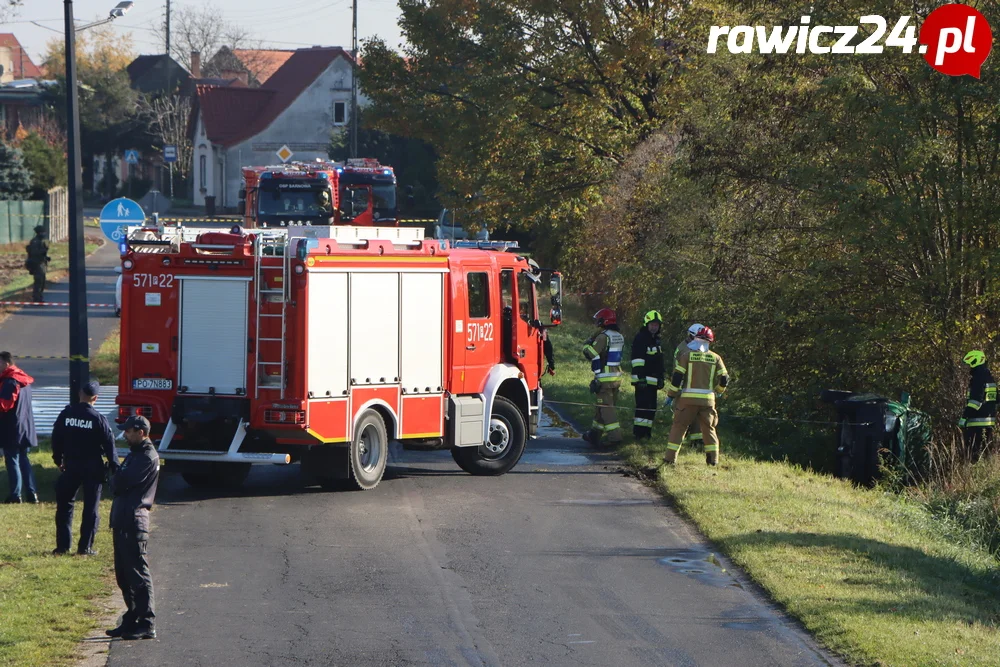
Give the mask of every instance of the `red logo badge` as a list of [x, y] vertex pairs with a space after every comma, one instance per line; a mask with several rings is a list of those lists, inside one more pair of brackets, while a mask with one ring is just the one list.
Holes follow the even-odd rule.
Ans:
[[969, 75], [980, 79], [981, 66], [991, 51], [993, 38], [992, 31], [984, 16], [974, 8], [967, 5], [955, 3], [942, 6], [930, 13], [921, 27], [919, 36], [920, 52], [931, 67], [940, 72], [952, 76]]

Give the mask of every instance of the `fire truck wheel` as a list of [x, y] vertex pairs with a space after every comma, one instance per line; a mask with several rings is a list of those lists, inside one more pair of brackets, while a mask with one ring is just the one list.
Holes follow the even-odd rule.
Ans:
[[527, 430], [524, 416], [514, 403], [504, 397], [496, 397], [494, 403], [490, 423], [488, 444], [478, 447], [454, 447], [451, 451], [454, 459], [461, 469], [473, 475], [486, 476], [496, 476], [504, 474], [513, 468], [521, 457], [526, 446]]
[[382, 478], [388, 459], [388, 439], [385, 426], [381, 416], [375, 410], [368, 410], [362, 416], [358, 423], [350, 449], [349, 458], [351, 477], [355, 485], [362, 490], [374, 489]]
[[220, 486], [227, 489], [235, 489], [241, 487], [249, 475], [252, 465], [248, 463], [216, 463], [215, 479]]
[[186, 471], [181, 474], [182, 477], [188, 485], [194, 488], [207, 488], [212, 486], [214, 479], [212, 475], [202, 472], [192, 472]]

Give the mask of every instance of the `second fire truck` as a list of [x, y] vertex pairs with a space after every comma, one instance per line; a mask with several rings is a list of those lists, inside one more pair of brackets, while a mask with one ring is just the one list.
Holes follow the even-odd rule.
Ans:
[[[151, 420], [160, 456], [181, 469], [190, 484], [241, 484], [252, 464], [301, 462], [305, 472], [325, 486], [375, 487], [385, 471], [390, 440], [400, 440], [405, 448], [449, 449], [460, 468], [475, 475], [499, 475], [513, 469], [538, 426], [542, 402], [543, 329], [560, 321], [561, 276], [539, 268], [498, 242], [485, 244], [424, 240], [420, 229], [392, 227], [299, 226], [276, 230], [132, 230], [123, 253], [123, 299], [118, 419], [141, 413]], [[540, 321], [538, 301], [547, 295], [546, 321]]]
[[243, 186], [240, 192], [240, 210], [247, 228], [271, 228], [292, 225], [339, 225], [384, 226], [397, 224], [396, 179], [392, 168], [370, 158], [349, 159], [344, 163], [320, 161], [314, 162], [294, 162], [278, 166], [244, 167], [242, 171]]

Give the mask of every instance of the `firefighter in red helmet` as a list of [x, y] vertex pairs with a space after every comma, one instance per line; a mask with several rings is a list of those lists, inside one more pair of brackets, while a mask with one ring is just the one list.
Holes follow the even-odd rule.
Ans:
[[595, 417], [589, 432], [583, 435], [583, 439], [595, 445], [605, 442], [613, 444], [621, 442], [622, 438], [620, 425], [615, 407], [618, 390], [622, 382], [621, 360], [625, 341], [619, 330], [615, 311], [609, 308], [603, 308], [594, 314], [594, 321], [599, 330], [586, 341], [583, 351], [584, 358], [590, 362], [594, 377], [590, 385], [591, 392], [596, 394], [596, 403]]
[[668, 450], [665, 457], [665, 463], [672, 464], [676, 462], [683, 438], [689, 426], [697, 422], [703, 435], [707, 465], [718, 465], [719, 442], [716, 430], [718, 415], [715, 406], [716, 396], [723, 393], [729, 382], [729, 375], [720, 355], [708, 349], [714, 338], [714, 333], [709, 327], [701, 327], [687, 347], [678, 357], [667, 390], [668, 395], [667, 406], [675, 402], [673, 423], [668, 438]]

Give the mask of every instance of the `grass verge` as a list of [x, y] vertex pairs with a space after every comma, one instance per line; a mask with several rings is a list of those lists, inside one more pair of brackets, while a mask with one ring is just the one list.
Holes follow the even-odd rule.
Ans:
[[120, 335], [120, 321], [110, 332], [97, 351], [91, 358], [90, 367], [91, 375], [103, 385], [108, 386], [118, 386]]
[[[849, 483], [784, 462], [761, 460], [761, 447], [729, 433], [722, 424], [722, 463], [718, 469], [708, 469], [700, 452], [683, 451], [677, 468], [662, 470], [652, 482], [716, 544], [825, 645], [855, 665], [997, 665], [1000, 652], [1000, 582], [996, 560], [957, 524], [936, 518], [924, 505], [904, 495], [854, 488]], [[578, 317], [568, 317], [565, 325], [550, 332], [557, 360], [557, 376], [545, 380], [545, 396], [581, 427], [589, 426], [593, 414], [589, 367], [579, 350], [592, 329]], [[658, 414], [652, 442], [641, 446], [630, 442], [632, 391], [626, 385], [620, 395], [626, 440], [619, 451], [628, 464], [639, 467], [663, 457], [670, 417]]]
[[[76, 663], [79, 641], [97, 625], [101, 612], [97, 601], [111, 593], [113, 564], [111, 538], [107, 523], [110, 500], [101, 501], [101, 527], [95, 540], [98, 556], [86, 557], [49, 555], [55, 544], [55, 509], [54, 484], [59, 472], [52, 462], [47, 439], [39, 450], [31, 450], [30, 456], [42, 500], [42, 504], [0, 505], [0, 665], [15, 667], [34, 667], [40, 665], [67, 665]], [[78, 502], [74, 519], [74, 539], [78, 538], [82, 512], [82, 502]], [[6, 474], [0, 480], [0, 498], [10, 496]]]
[[[6, 268], [0, 274], [0, 300], [8, 300], [12, 297], [32, 287], [34, 278], [23, 269], [23, 262], [26, 256], [24, 244], [8, 244], [0, 247], [0, 264]], [[47, 281], [55, 281], [63, 278], [68, 267], [68, 242], [51, 243], [49, 254], [52, 260], [48, 265]], [[94, 252], [103, 245], [103, 241], [99, 243], [89, 241], [85, 245], [85, 252], [88, 256]]]

